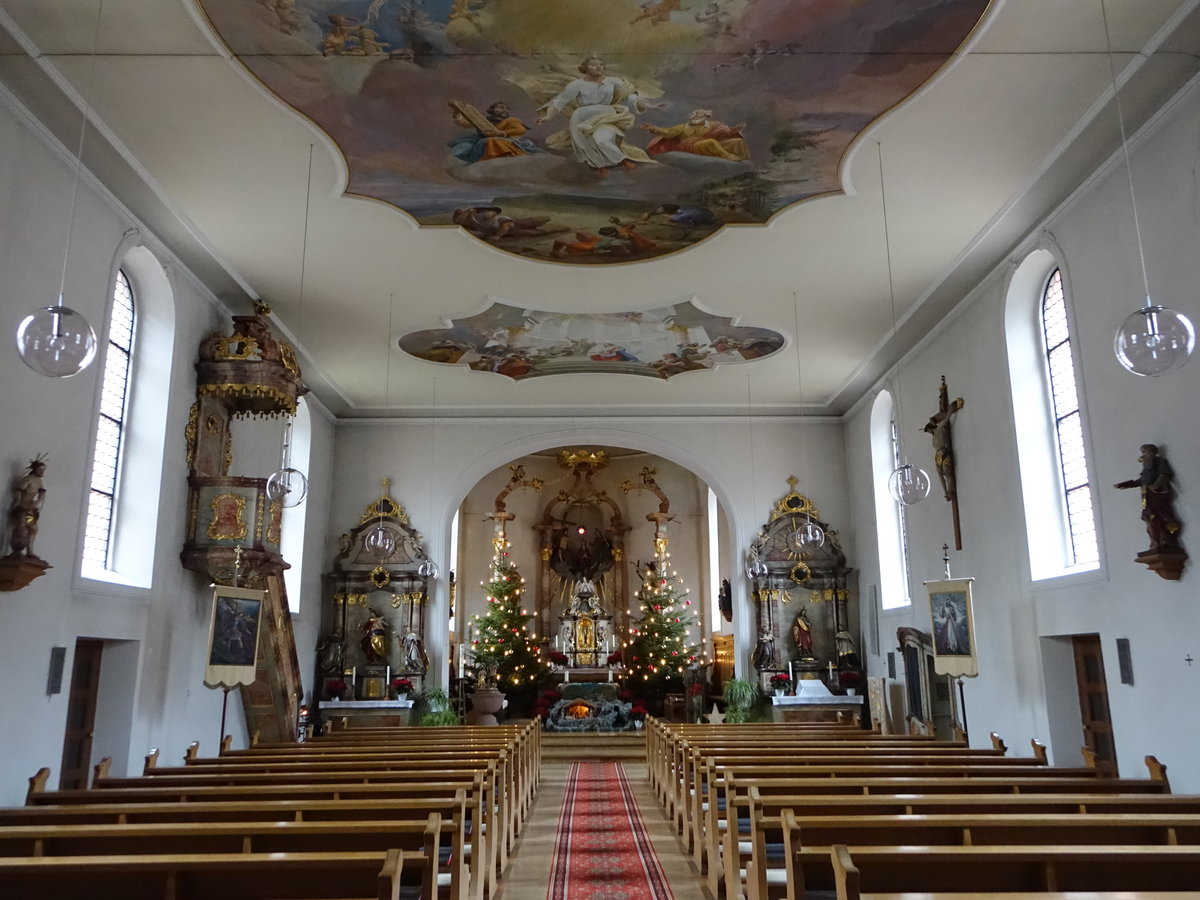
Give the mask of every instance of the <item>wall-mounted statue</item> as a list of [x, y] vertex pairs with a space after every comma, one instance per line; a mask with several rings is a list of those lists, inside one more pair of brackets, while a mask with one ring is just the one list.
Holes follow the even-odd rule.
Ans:
[[1148, 549], [1137, 554], [1141, 557], [1164, 553], [1180, 553], [1181, 549], [1178, 537], [1181, 525], [1173, 505], [1172, 470], [1166, 459], [1160, 455], [1158, 446], [1154, 444], [1143, 444], [1140, 448], [1141, 453], [1139, 460], [1142, 464], [1142, 470], [1136, 478], [1117, 483], [1113, 486], [1119, 489], [1140, 488], [1142, 497], [1141, 519], [1145, 522], [1150, 544]]
[[46, 493], [43, 484], [43, 479], [46, 469], [46, 461], [44, 455], [40, 455], [28, 463], [25, 474], [16, 482], [10, 514], [11, 532], [10, 538], [11, 558], [23, 557], [32, 560], [41, 560], [33, 552], [33, 543], [38, 531], [38, 524]]

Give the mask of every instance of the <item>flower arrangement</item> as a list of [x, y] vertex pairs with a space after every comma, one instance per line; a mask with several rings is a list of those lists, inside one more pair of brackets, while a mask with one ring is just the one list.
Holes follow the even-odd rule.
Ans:
[[328, 699], [339, 699], [341, 695], [345, 692], [348, 686], [344, 680], [338, 679], [326, 681], [325, 688], [326, 694]]
[[649, 714], [649, 710], [639, 701], [633, 704], [630, 710], [630, 716], [635, 720], [640, 720]]
[[618, 650], [608, 655], [607, 660], [607, 666], [618, 666], [623, 664], [623, 654], [621, 650]]
[[703, 683], [697, 681], [691, 684], [688, 689], [688, 694], [691, 696], [698, 696], [704, 694], [705, 690], [705, 687]]
[[410, 679], [403, 677], [397, 677], [392, 680], [391, 685], [394, 692], [398, 694], [406, 694], [412, 692], [413, 688], [413, 684]]
[[549, 659], [551, 663], [555, 665], [564, 666], [569, 663], [569, 658], [565, 652], [555, 650], [549, 653]]
[[792, 686], [792, 682], [790, 677], [783, 673], [776, 673], [770, 677], [769, 682], [770, 687], [776, 690], [789, 690]]
[[844, 688], [857, 688], [861, 681], [861, 676], [857, 671], [848, 669], [838, 673], [839, 684]]

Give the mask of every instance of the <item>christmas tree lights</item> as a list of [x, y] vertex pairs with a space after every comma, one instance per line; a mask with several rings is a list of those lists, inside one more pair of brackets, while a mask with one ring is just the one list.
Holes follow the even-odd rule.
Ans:
[[493, 541], [495, 550], [491, 566], [490, 580], [480, 583], [486, 594], [487, 609], [484, 614], [472, 617], [474, 632], [472, 650], [479, 686], [506, 690], [516, 689], [517, 693], [533, 692], [537, 684], [548, 672], [547, 662], [541, 656], [539, 644], [528, 626], [534, 615], [520, 605], [524, 582], [508, 555], [508, 542], [504, 540]]
[[629, 640], [625, 642], [624, 658], [630, 684], [642, 695], [661, 696], [669, 692], [682, 691], [684, 671], [697, 659], [698, 647], [688, 643], [691, 629], [696, 623], [687, 589], [682, 587], [682, 579], [672, 570], [668, 575], [669, 555], [663, 551], [639, 572], [643, 582], [637, 596], [641, 615], [631, 624]]

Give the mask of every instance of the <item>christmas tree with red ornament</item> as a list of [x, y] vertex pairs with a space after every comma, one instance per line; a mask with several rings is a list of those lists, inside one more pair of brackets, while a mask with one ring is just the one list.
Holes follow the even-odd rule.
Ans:
[[508, 557], [507, 542], [501, 541], [492, 562], [490, 580], [482, 583], [486, 596], [487, 607], [485, 614], [473, 616], [474, 635], [472, 649], [477, 678], [481, 686], [493, 686], [510, 694], [533, 695], [539, 681], [550, 671], [541, 655], [539, 645], [529, 626], [534, 615], [521, 605], [524, 581]]
[[677, 574], [669, 570], [669, 554], [662, 552], [638, 571], [643, 583], [637, 594], [641, 615], [631, 623], [630, 636], [624, 647], [623, 657], [627, 671], [626, 684], [630, 690], [642, 697], [660, 697], [667, 693], [682, 691], [685, 671], [696, 659], [699, 647], [689, 642], [696, 620], [688, 594]]

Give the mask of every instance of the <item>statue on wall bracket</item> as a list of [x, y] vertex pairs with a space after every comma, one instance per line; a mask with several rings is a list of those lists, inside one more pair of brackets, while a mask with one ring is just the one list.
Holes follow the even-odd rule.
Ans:
[[1143, 468], [1137, 477], [1114, 484], [1117, 489], [1140, 488], [1142, 500], [1141, 519], [1145, 524], [1149, 540], [1149, 548], [1137, 554], [1136, 559], [1167, 580], [1178, 580], [1188, 556], [1178, 540], [1182, 526], [1173, 504], [1174, 492], [1172, 486], [1173, 470], [1156, 444], [1141, 444], [1139, 460]]

